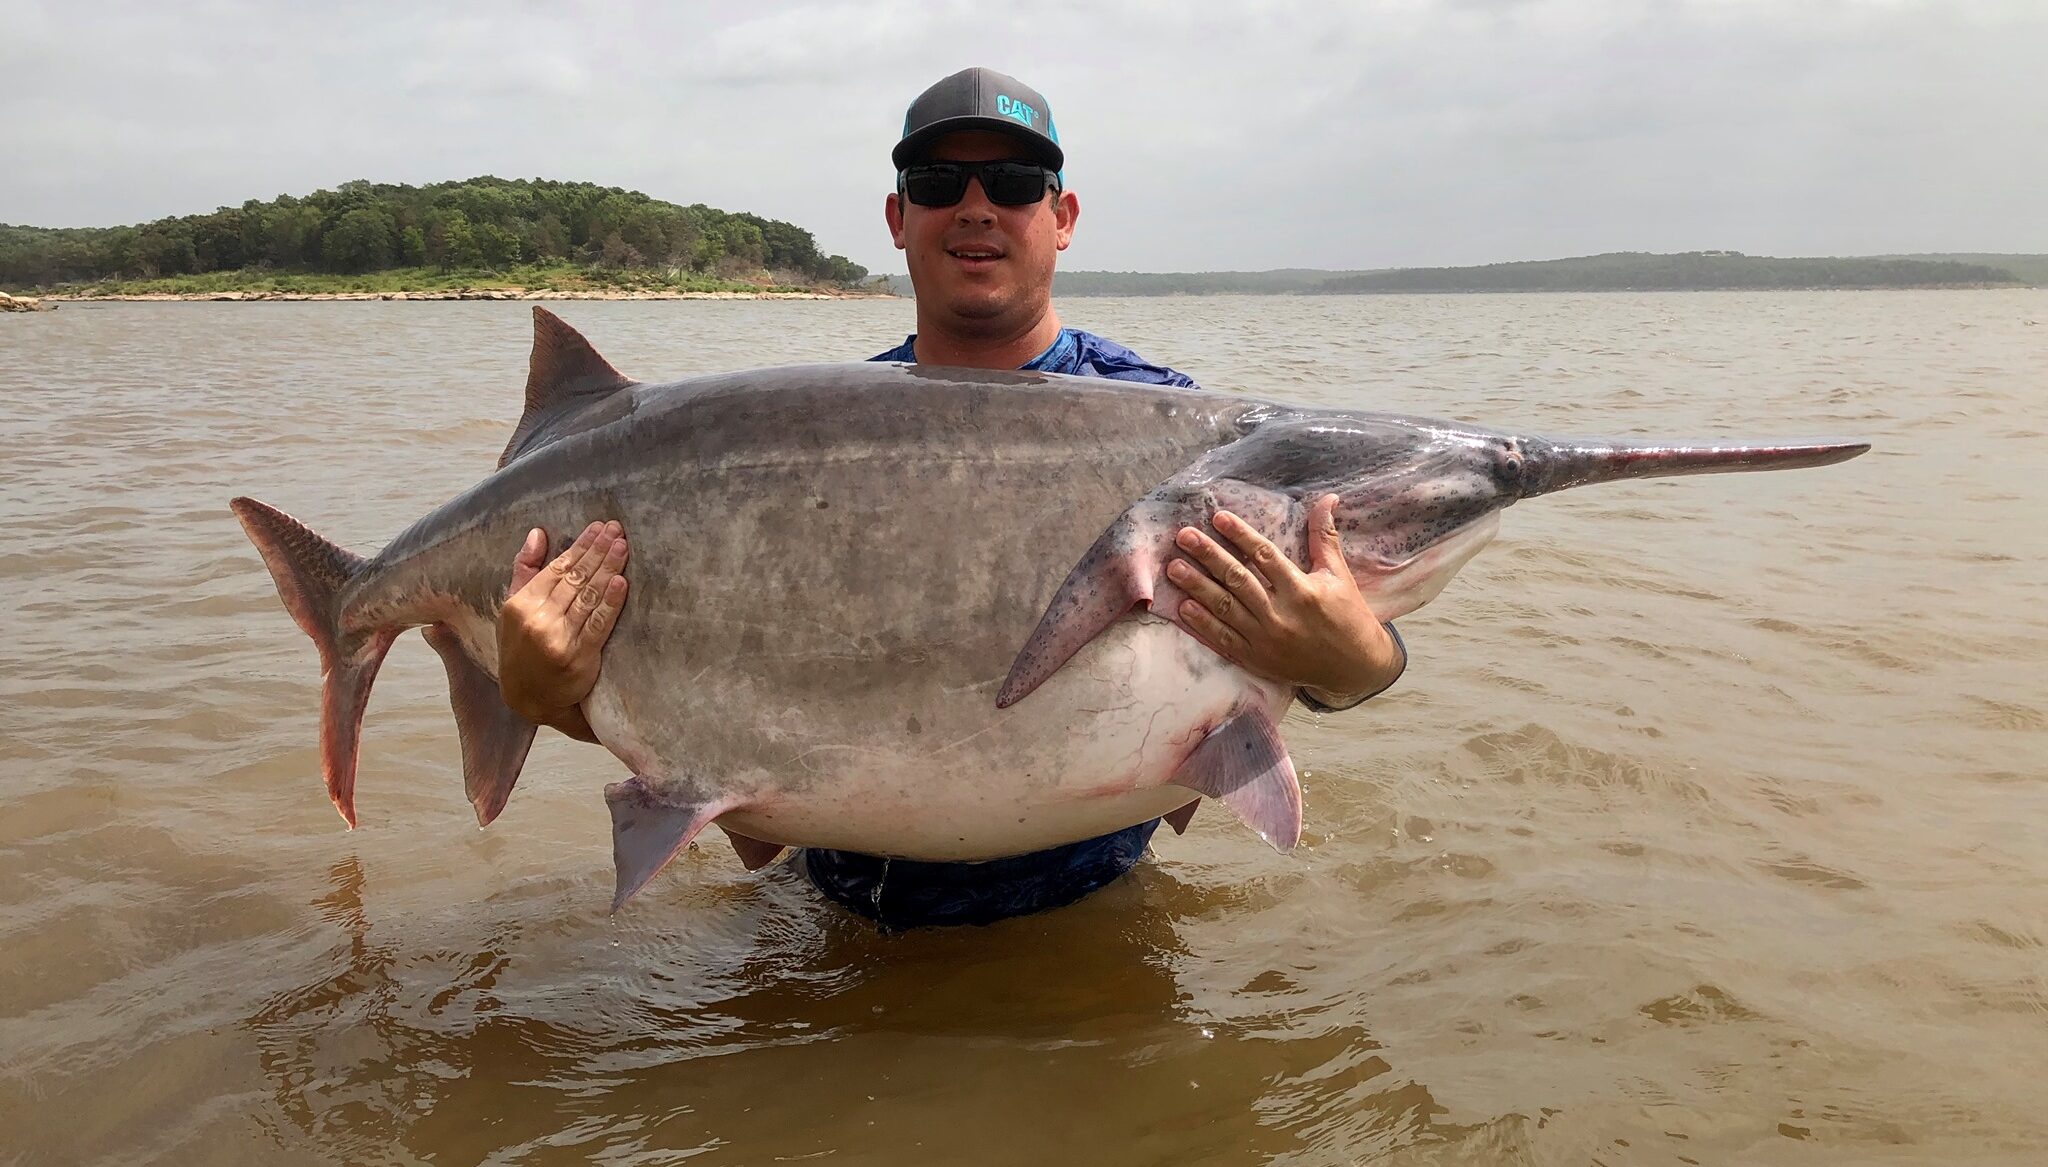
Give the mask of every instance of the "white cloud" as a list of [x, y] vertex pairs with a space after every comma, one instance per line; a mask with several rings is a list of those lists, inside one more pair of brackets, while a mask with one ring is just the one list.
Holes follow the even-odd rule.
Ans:
[[1476, 262], [1622, 248], [1728, 247], [1777, 254], [1943, 249], [2048, 250], [2048, 5], [1920, 0], [1672, 0], [1651, 4], [1553, 0], [1377, 0], [1363, 4], [1033, 0], [1021, 6], [884, 0], [868, 3], [422, 5], [384, 0], [338, 9], [282, 4], [84, 6], [42, 1], [9, 6], [0, 53], [11, 109], [0, 125], [0, 221], [69, 224], [133, 221], [364, 178], [420, 182], [482, 173], [586, 179], [790, 219], [814, 230], [821, 245], [879, 269], [898, 266], [879, 219], [890, 146], [904, 106], [930, 80], [972, 63], [1017, 73], [1051, 98], [1085, 211], [1070, 266], [1161, 269]]

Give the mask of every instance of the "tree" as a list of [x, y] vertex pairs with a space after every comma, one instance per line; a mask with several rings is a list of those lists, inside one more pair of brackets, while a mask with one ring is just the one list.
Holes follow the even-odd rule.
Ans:
[[188, 229], [177, 223], [167, 223], [160, 226], [154, 226], [138, 240], [138, 255], [145, 275], [172, 275], [193, 273], [199, 269], [195, 245]]
[[518, 263], [521, 257], [520, 239], [514, 233], [494, 223], [484, 223], [473, 228], [476, 244], [483, 266], [496, 270], [508, 268]]
[[510, 266], [523, 260], [574, 260], [618, 266], [678, 267], [750, 277], [768, 267], [788, 278], [839, 279], [860, 268], [839, 256], [821, 255], [810, 232], [782, 221], [695, 204], [684, 206], [623, 189], [595, 184], [487, 177], [417, 186], [353, 180], [299, 197], [284, 195], [199, 214], [116, 228], [50, 229], [0, 226], [0, 284], [28, 287], [79, 280], [182, 274], [260, 267], [289, 271], [366, 272], [398, 263], [456, 269]]
[[476, 239], [466, 215], [461, 210], [451, 210], [444, 213], [429, 238], [429, 251], [443, 271], [447, 271], [482, 266], [482, 256]]
[[393, 255], [393, 230], [389, 219], [382, 211], [369, 207], [360, 207], [345, 213], [322, 239], [322, 254], [328, 269], [348, 273], [362, 273], [390, 267]]
[[641, 255], [627, 243], [619, 233], [614, 231], [603, 240], [600, 253], [601, 260], [606, 266], [621, 268], [637, 265], [642, 259]]

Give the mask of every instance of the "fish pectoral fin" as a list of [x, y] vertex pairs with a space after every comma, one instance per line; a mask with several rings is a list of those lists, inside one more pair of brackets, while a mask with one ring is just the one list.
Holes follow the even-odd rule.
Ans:
[[1226, 508], [1273, 540], [1298, 562], [1305, 561], [1305, 506], [1287, 490], [1254, 477], [1231, 477], [1246, 456], [1242, 441], [1211, 452], [1150, 491], [1119, 515], [1082, 557], [1052, 597], [1035, 630], [1019, 652], [997, 696], [997, 708], [1008, 708], [1028, 695], [1119, 619], [1139, 608], [1185, 628], [1179, 609], [1186, 595], [1165, 573], [1173, 559], [1189, 557], [1175, 543], [1179, 529], [1190, 526], [1214, 531], [1210, 521], [1217, 510]]
[[1299, 842], [1302, 820], [1302, 797], [1292, 762], [1272, 723], [1261, 710], [1246, 709], [1210, 733], [1178, 769], [1170, 782], [1223, 801], [1239, 818], [1277, 851], [1288, 852]]
[[730, 808], [725, 802], [704, 803], [672, 799], [639, 775], [627, 780], [605, 786], [605, 795], [613, 818], [616, 883], [612, 908], [614, 912], [658, 874], [717, 815]]
[[537, 727], [521, 718], [505, 704], [498, 682], [468, 655], [453, 628], [439, 622], [422, 628], [425, 638], [441, 658], [448, 677], [450, 700], [461, 744], [465, 792], [474, 809], [480, 827], [487, 826], [503, 811], [534, 740]]
[[1184, 835], [1200, 805], [1199, 797], [1163, 816], [1164, 821], [1179, 835]]
[[753, 838], [721, 823], [720, 828], [727, 836], [734, 850], [747, 870], [752, 871], [771, 865], [786, 849], [785, 845]]
[[1154, 580], [1141, 566], [1141, 547], [1148, 533], [1144, 523], [1127, 510], [1099, 537], [1057, 590], [1032, 635], [1018, 653], [995, 702], [999, 709], [1011, 706], [1037, 688], [1085, 646], [1124, 615], [1150, 604]]

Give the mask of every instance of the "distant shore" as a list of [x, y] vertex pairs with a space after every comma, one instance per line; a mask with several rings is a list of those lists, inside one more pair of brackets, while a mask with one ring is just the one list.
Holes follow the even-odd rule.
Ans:
[[255, 302], [591, 300], [801, 300], [898, 299], [892, 293], [861, 291], [762, 290], [758, 291], [701, 291], [632, 289], [568, 290], [497, 288], [493, 289], [443, 289], [412, 291], [295, 292], [271, 290], [244, 291], [48, 294], [36, 298], [46, 303], [147, 302]]

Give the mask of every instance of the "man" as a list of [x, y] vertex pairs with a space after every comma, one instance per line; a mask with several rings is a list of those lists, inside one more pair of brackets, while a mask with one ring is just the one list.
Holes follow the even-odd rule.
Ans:
[[[1192, 387], [1192, 380], [1098, 336], [1060, 326], [1050, 298], [1056, 255], [1071, 243], [1080, 205], [1063, 180], [1064, 155], [1045, 99], [1010, 76], [971, 68], [939, 81], [912, 102], [892, 157], [898, 178], [884, 215], [915, 286], [918, 332], [874, 359], [990, 369], [1026, 369]], [[1215, 528], [1235, 545], [1236, 554], [1194, 527], [1179, 532], [1179, 544], [1200, 570], [1183, 561], [1168, 570], [1190, 597], [1181, 613], [1206, 645], [1257, 675], [1295, 685], [1312, 709], [1348, 709], [1392, 684], [1407, 662], [1397, 635], [1375, 618], [1342, 562], [1328, 498], [1311, 512], [1311, 537], [1323, 541], [1318, 570], [1302, 572], [1235, 516], [1219, 512]], [[825, 896], [888, 927], [984, 922], [1070, 903], [1121, 875], [1139, 859], [1158, 824], [1156, 819], [1101, 838], [986, 863], [916, 863], [812, 848], [802, 856], [805, 873]], [[602, 645], [627, 591], [625, 534], [614, 524], [592, 524], [570, 549], [543, 570], [546, 538], [535, 530], [515, 560], [511, 593], [500, 619], [501, 688], [515, 712], [583, 740], [595, 740], [577, 705], [596, 682]]]

